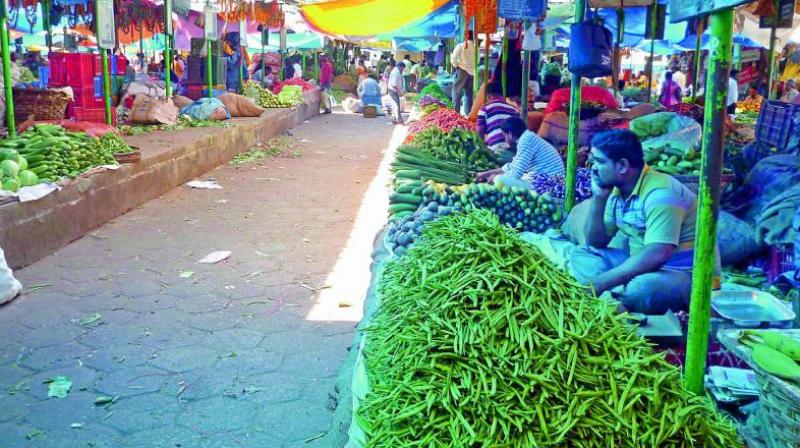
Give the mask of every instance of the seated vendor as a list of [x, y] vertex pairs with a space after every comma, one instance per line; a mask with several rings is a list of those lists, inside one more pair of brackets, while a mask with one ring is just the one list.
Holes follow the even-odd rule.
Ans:
[[531, 188], [530, 182], [535, 174], [565, 175], [565, 165], [557, 150], [549, 143], [527, 128], [521, 118], [515, 116], [505, 120], [500, 127], [511, 151], [514, 155], [512, 161], [499, 168], [487, 171], [478, 174], [477, 178], [478, 182], [501, 182], [505, 186], [517, 186], [527, 188]]
[[[674, 177], [654, 171], [644, 163], [642, 146], [634, 133], [627, 130], [615, 130], [599, 134], [593, 138], [591, 147], [592, 169], [592, 196], [584, 229], [587, 246], [573, 250], [568, 266], [578, 281], [592, 286], [598, 295], [608, 290], [628, 311], [654, 314], [687, 309], [690, 295], [696, 215], [696, 196]], [[609, 248], [609, 243], [618, 231], [627, 237], [629, 247], [625, 249]]]
[[370, 73], [357, 87], [357, 93], [359, 97], [364, 105], [382, 105], [380, 85], [378, 83], [376, 75]]

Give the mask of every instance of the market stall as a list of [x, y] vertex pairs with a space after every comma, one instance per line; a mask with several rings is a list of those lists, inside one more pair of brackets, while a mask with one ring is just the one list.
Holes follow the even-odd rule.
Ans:
[[[729, 378], [745, 373], [750, 357], [729, 342], [728, 331], [750, 334], [754, 327], [794, 327], [800, 307], [792, 277], [798, 196], [791, 186], [800, 172], [800, 162], [794, 154], [800, 138], [800, 112], [788, 103], [750, 100], [743, 94], [735, 114], [725, 114], [729, 70], [734, 64], [746, 69], [754, 56], [767, 54], [753, 42], [733, 32], [733, 9], [676, 13], [665, 34], [647, 37], [655, 14], [645, 8], [601, 7], [600, 14], [621, 48], [651, 54], [645, 81], [617, 97], [617, 87], [595, 81], [604, 76], [622, 79], [621, 67], [597, 69], [588, 45], [573, 47], [586, 5], [576, 2], [568, 64], [551, 63], [525, 69], [523, 92], [528, 92], [526, 72], [542, 70], [540, 80], [556, 85], [538, 97], [521, 95], [529, 104], [505, 100], [525, 112], [536, 109], [540, 115], [527, 127], [558, 148], [566, 168], [566, 176], [537, 175], [528, 179], [529, 188], [482, 181], [478, 174], [502, 165], [470, 121], [452, 108], [451, 94], [434, 81], [414, 97], [413, 121], [392, 165], [389, 222], [376, 241], [373, 277], [352, 367], [352, 415], [342, 417], [350, 422], [348, 447], [473, 444], [503, 442], [521, 445], [650, 446], [743, 446], [758, 446], [744, 426], [759, 390], [738, 390]], [[630, 129], [642, 145], [646, 163], [655, 171], [673, 176], [698, 198], [691, 299], [686, 309], [647, 315], [620, 315], [586, 295], [564, 271], [571, 255], [549, 241], [555, 236], [571, 238], [582, 203], [592, 196], [589, 145], [594, 135], [613, 129]], [[703, 73], [685, 81], [700, 86], [706, 95], [689, 96], [668, 108], [658, 102], [654, 55], [693, 64], [702, 50], [707, 52]], [[766, 431], [766, 438], [794, 444], [798, 425], [771, 400], [776, 381], [756, 368], [768, 425], [787, 424], [777, 436]], [[593, 335], [612, 346], [655, 343], [642, 357], [649, 361], [622, 375], [624, 362], [609, 348], [596, 360], [590, 344], [573, 341]], [[484, 21], [496, 20], [495, 12], [465, 1], [461, 21], [481, 32], [495, 33]], [[655, 400], [676, 412], [649, 422], [645, 404]], [[754, 66], [734, 81], [742, 85], [770, 76]], [[794, 367], [786, 362], [781, 381], [790, 383], [776, 402], [791, 396]], [[607, 312], [615, 322], [635, 323], [617, 331], [602, 321]], [[674, 42], [691, 39], [691, 44], [674, 51]], [[508, 51], [501, 38], [495, 40], [500, 53]], [[715, 258], [724, 266], [722, 275], [715, 269]], [[654, 384], [645, 382], [651, 376], [665, 378]], [[762, 334], [754, 342], [772, 345]], [[570, 88], [562, 86], [566, 67]]]

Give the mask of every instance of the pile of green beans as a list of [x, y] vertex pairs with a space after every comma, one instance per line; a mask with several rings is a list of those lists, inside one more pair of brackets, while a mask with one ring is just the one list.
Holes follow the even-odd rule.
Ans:
[[731, 423], [715, 411], [709, 399], [683, 391], [679, 370], [654, 351], [614, 309], [612, 305], [589, 294], [569, 276], [555, 268], [538, 250], [519, 239], [514, 230], [501, 224], [493, 213], [478, 210], [444, 217], [427, 225], [420, 240], [402, 257], [388, 263], [380, 281], [381, 306], [367, 330], [364, 355], [371, 388], [356, 414], [356, 421], [367, 434], [369, 447], [707, 447], [732, 448], [742, 446]]

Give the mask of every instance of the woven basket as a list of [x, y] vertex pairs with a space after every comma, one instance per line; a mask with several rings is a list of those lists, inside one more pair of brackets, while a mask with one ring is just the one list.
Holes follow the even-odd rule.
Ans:
[[117, 162], [121, 164], [130, 163], [136, 163], [140, 161], [142, 156], [140, 148], [134, 147], [130, 147], [135, 150], [129, 153], [119, 154], [114, 154], [114, 157]]
[[65, 93], [60, 91], [44, 89], [23, 89], [13, 88], [14, 110], [16, 120], [25, 120], [32, 114], [37, 121], [54, 120], [63, 120], [67, 106], [69, 101], [69, 96]]
[[766, 428], [764, 432], [769, 435], [767, 444], [772, 448], [794, 448], [800, 446], [800, 400], [796, 394], [800, 392], [796, 387], [794, 392], [789, 390], [772, 376], [755, 366], [754, 369], [760, 389], [761, 409]]

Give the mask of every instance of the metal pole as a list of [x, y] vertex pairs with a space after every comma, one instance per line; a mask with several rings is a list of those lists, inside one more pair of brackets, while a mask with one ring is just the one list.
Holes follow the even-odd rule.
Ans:
[[266, 75], [265, 71], [266, 65], [265, 59], [266, 61], [265, 52], [265, 47], [263, 37], [262, 38], [262, 42], [261, 63], [261, 78], [262, 76], [261, 84], [262, 88], [265, 87], [265, 81]]
[[283, 41], [284, 43], [283, 34], [283, 27], [281, 27], [280, 32], [279, 51], [280, 57], [279, 80], [284, 82], [284, 52]]
[[166, 98], [172, 98], [172, 83], [171, 76], [172, 68], [171, 39], [169, 29], [172, 27], [167, 24], [167, 21], [172, 21], [172, 4], [171, 0], [166, 0], [164, 4], [165, 10], [165, 14], [164, 18], [165, 22], [164, 30], [165, 44], [164, 58], [165, 66], [165, 92]]
[[700, 72], [701, 68], [702, 54], [701, 50], [702, 36], [705, 28], [704, 24], [706, 19], [702, 18], [698, 25], [695, 52], [695, 59], [692, 92], [692, 103], [695, 102], [699, 85]]
[[504, 97], [507, 97], [507, 76], [506, 72], [508, 56], [508, 50], [509, 44], [507, 35], [504, 31], [503, 41], [502, 58], [502, 88]]
[[[581, 76], [573, 73], [571, 78], [570, 99], [567, 161], [566, 165], [565, 206], [567, 212], [571, 211], [575, 203], [575, 186], [578, 157], [580, 112], [581, 102]], [[575, 19], [576, 23], [583, 21], [585, 9], [585, 0], [577, 0], [575, 6]]]
[[657, 13], [658, 5], [655, 1], [651, 9], [650, 23], [651, 28], [650, 62], [648, 73], [648, 90], [647, 103], [651, 102], [652, 98], [652, 88], [654, 84], [653, 80], [654, 64], [654, 56], [657, 21]]
[[614, 64], [612, 72], [612, 88], [615, 92], [619, 92], [619, 81], [621, 65], [621, 44], [624, 38], [624, 10], [620, 7], [616, 9], [617, 17], [617, 37], [614, 49]]
[[141, 1], [137, 1], [138, 15], [139, 37], [139, 44], [140, 66], [140, 72], [144, 72], [145, 64], [146, 64], [145, 59], [143, 45], [143, 6]]
[[6, 112], [6, 119], [9, 137], [16, 137], [16, 132], [11, 74], [11, 64], [9, 44], [9, 33], [6, 14], [6, 9], [2, 8], [0, 12], [0, 50], [2, 51], [3, 71], [3, 78], [5, 90]]
[[777, 14], [773, 19], [770, 35], [770, 45], [768, 55], [768, 100], [775, 100], [775, 92], [773, 88], [775, 76], [775, 62], [776, 40], [776, 23], [778, 19]]
[[314, 55], [314, 68], [315, 78], [317, 82], [318, 86], [319, 84], [320, 78], [318, 58], [319, 52], [315, 50]]
[[527, 123], [528, 97], [528, 91], [530, 74], [531, 64], [531, 52], [524, 49], [522, 54], [523, 58], [522, 71], [523, 69], [522, 77], [521, 100], [520, 114], [522, 119]]
[[474, 62], [475, 68], [474, 66], [473, 87], [473, 101], [477, 95], [479, 88], [479, 83], [477, 69], [479, 62], [479, 53], [478, 42], [477, 21], [475, 17], [472, 17], [473, 33], [473, 44]]
[[484, 92], [483, 99], [486, 103], [488, 99], [488, 92], [489, 70], [489, 56], [491, 49], [491, 39], [488, 32], [484, 34], [486, 40], [484, 45], [485, 49], [484, 66], [483, 77]]
[[208, 88], [208, 97], [213, 99], [213, 78], [212, 55], [212, 41], [207, 39], [207, 45], [206, 68]]
[[306, 52], [301, 52], [302, 61], [302, 65], [303, 77], [305, 77], [306, 67], [307, 69], [306, 55], [307, 57]]
[[111, 104], [111, 83], [109, 71], [108, 52], [110, 50], [100, 48], [102, 64], [103, 90], [103, 97], [104, 103], [106, 124], [112, 125]]
[[51, 4], [51, 0], [43, 0], [42, 4], [43, 24], [44, 29], [46, 33], [45, 40], [46, 38], [46, 44], [48, 48], [48, 52], [52, 51], [52, 46], [53, 42], [52, 37], [52, 26], [50, 18]]
[[715, 270], [717, 226], [723, 153], [723, 121], [726, 111], [728, 78], [731, 63], [734, 10], [730, 8], [712, 14], [710, 20], [711, 44], [706, 82], [706, 97], [703, 128], [701, 173], [698, 197], [698, 213], [697, 217], [689, 319], [685, 375], [685, 385], [688, 391], [701, 395], [704, 389], [704, 378], [709, 338], [711, 295]]

